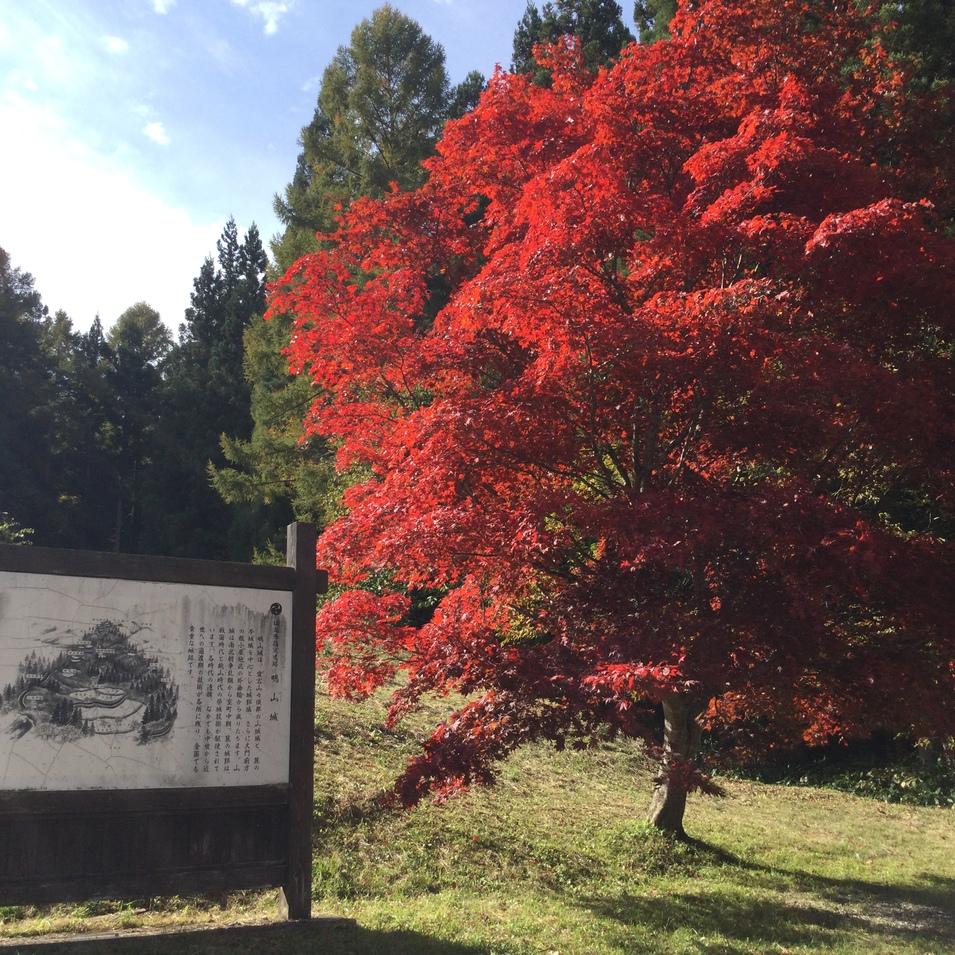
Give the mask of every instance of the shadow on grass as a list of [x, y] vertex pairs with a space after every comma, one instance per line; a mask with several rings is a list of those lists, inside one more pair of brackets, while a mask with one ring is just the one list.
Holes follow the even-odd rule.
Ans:
[[[613, 898], [590, 898], [583, 903], [588, 910], [619, 923], [667, 933], [682, 927], [704, 936], [716, 934], [751, 945], [827, 945], [842, 936], [866, 932], [883, 937], [937, 942], [955, 951], [955, 879], [926, 874], [917, 885], [888, 885], [860, 880], [834, 878], [791, 869], [769, 867], [744, 860], [719, 847], [689, 839], [703, 864], [723, 866], [727, 871], [720, 890], [672, 891], [649, 897], [626, 894]], [[746, 892], [752, 889], [776, 894], [777, 898], [755, 898]]]
[[346, 920], [317, 920], [311, 921], [171, 932], [164, 934], [129, 934], [123, 937], [110, 936], [72, 937], [68, 940], [33, 942], [6, 942], [0, 945], [0, 952], [20, 953], [34, 955], [171, 955], [203, 955], [207, 953], [248, 952], [257, 955], [289, 955], [321, 951], [325, 955], [463, 955], [488, 955], [488, 949], [439, 940], [410, 931], [376, 931], [364, 928]]
[[743, 859], [724, 849], [698, 840], [689, 840], [705, 860], [735, 867], [748, 873], [756, 880], [767, 887], [777, 884], [780, 877], [791, 880], [798, 889], [813, 893], [836, 902], [875, 905], [893, 904], [930, 909], [944, 921], [951, 932], [955, 932], [955, 879], [930, 873], [922, 873], [917, 884], [893, 885], [854, 879], [844, 879], [820, 875], [799, 870], [769, 867]]

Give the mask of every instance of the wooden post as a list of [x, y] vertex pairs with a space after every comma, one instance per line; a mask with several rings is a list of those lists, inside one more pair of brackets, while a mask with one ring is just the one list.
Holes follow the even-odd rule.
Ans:
[[293, 523], [287, 527], [287, 565], [295, 570], [291, 643], [291, 697], [290, 722], [289, 784], [288, 874], [282, 889], [282, 910], [287, 919], [307, 919], [311, 917], [313, 780], [314, 762], [315, 644], [316, 591], [326, 587], [326, 577], [316, 572], [316, 532], [313, 524]]

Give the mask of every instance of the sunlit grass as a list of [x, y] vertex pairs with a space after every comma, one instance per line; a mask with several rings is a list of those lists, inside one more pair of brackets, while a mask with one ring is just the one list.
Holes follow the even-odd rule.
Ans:
[[[652, 775], [637, 747], [624, 743], [580, 753], [531, 746], [504, 765], [498, 785], [439, 806], [427, 804], [412, 812], [381, 810], [373, 798], [392, 781], [422, 733], [447, 709], [439, 700], [394, 732], [382, 729], [383, 703], [349, 704], [321, 699], [316, 719], [315, 912], [355, 917], [360, 927], [357, 933], [339, 932], [328, 940], [325, 951], [470, 953], [803, 952], [929, 953], [955, 950], [955, 818], [951, 810], [890, 805], [833, 791], [729, 781], [727, 800], [691, 798], [686, 827], [698, 844], [676, 846], [642, 826]], [[3, 910], [2, 936], [167, 926], [234, 924], [276, 917], [276, 893], [247, 893], [216, 901], [180, 900]], [[260, 951], [311, 951], [292, 940], [277, 940]], [[236, 943], [211, 941], [195, 951], [225, 951]], [[128, 951], [147, 951], [138, 941]]]

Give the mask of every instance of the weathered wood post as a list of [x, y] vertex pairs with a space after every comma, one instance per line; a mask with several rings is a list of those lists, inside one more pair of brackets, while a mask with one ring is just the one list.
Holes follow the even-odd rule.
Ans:
[[314, 785], [315, 638], [316, 593], [327, 588], [327, 576], [316, 571], [316, 531], [312, 524], [293, 523], [287, 527], [287, 566], [295, 570], [295, 589], [293, 593], [293, 620], [291, 640], [291, 695], [293, 704], [290, 721], [289, 762], [289, 801], [288, 876], [282, 887], [282, 909], [288, 919], [309, 919], [311, 914], [312, 824]]

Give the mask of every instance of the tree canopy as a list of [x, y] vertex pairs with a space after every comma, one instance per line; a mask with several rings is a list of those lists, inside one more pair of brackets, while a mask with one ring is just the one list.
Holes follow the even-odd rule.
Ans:
[[[445, 122], [472, 109], [486, 84], [481, 73], [472, 70], [458, 86], [449, 87], [443, 49], [412, 20], [386, 4], [356, 26], [349, 46], [341, 48], [324, 73], [313, 120], [301, 131], [302, 148], [292, 180], [274, 205], [285, 230], [271, 245], [279, 274], [317, 245], [316, 232], [332, 229], [338, 211], [360, 196], [382, 197], [393, 183], [408, 189], [423, 183], [426, 173], [421, 161], [430, 154]], [[222, 449], [229, 465], [213, 468], [213, 478], [220, 495], [234, 506], [257, 507], [270, 516], [273, 531], [280, 532], [292, 517], [325, 525], [336, 513], [344, 480], [334, 474], [327, 444], [303, 434], [302, 419], [314, 396], [309, 380], [290, 377], [284, 352], [291, 317], [277, 317], [270, 326], [255, 322], [246, 334], [244, 370], [251, 396], [252, 434], [228, 430]], [[274, 544], [266, 532], [258, 540], [260, 554]]]
[[[396, 786], [406, 803], [493, 778], [495, 761], [526, 740], [593, 742], [616, 732], [653, 739], [654, 715], [662, 703], [667, 727], [652, 818], [661, 827], [681, 832], [685, 793], [713, 787], [691, 758], [700, 725], [713, 729], [727, 757], [778, 745], [866, 736], [878, 728], [933, 737], [955, 732], [951, 519], [955, 446], [951, 410], [955, 244], [942, 226], [951, 213], [953, 141], [937, 98], [900, 95], [905, 81], [874, 12], [849, 1], [810, 6], [796, 0], [699, 0], [676, 11], [669, 42], [636, 47], [595, 81], [577, 49], [558, 43], [543, 58], [554, 82], [542, 89], [524, 75], [497, 74], [474, 111], [447, 127], [423, 187], [355, 203], [320, 247], [289, 269], [270, 309], [292, 317], [293, 368], [316, 389], [306, 433], [337, 446], [337, 468], [361, 476], [344, 494], [345, 513], [320, 537], [319, 557], [343, 588], [318, 617], [329, 686], [341, 696], [363, 696], [405, 671], [389, 712], [395, 723], [428, 691], [464, 693], [469, 701], [438, 726]], [[416, 593], [435, 594], [436, 609], [422, 620], [409, 614]]]
[[616, 0], [555, 0], [545, 3], [540, 11], [532, 0], [528, 0], [527, 6], [513, 36], [512, 72], [533, 75], [537, 83], [547, 83], [550, 72], [535, 58], [534, 49], [536, 44], [557, 42], [561, 37], [568, 36], [577, 38], [584, 64], [593, 71], [614, 61], [623, 47], [634, 39], [622, 20], [622, 10]]
[[48, 316], [31, 275], [14, 266], [7, 252], [0, 247], [0, 419], [0, 445], [4, 449], [0, 457], [0, 512], [7, 512], [6, 519], [12, 529], [18, 522], [33, 525], [41, 519], [51, 467], [47, 410], [52, 396], [52, 365], [43, 347], [44, 324]]
[[323, 74], [313, 120], [301, 130], [301, 146], [295, 173], [282, 195], [275, 198], [275, 211], [286, 230], [273, 249], [279, 268], [284, 271], [300, 254], [313, 248], [315, 232], [332, 227], [337, 206], [359, 195], [382, 196], [394, 181], [405, 187], [419, 184], [423, 179], [422, 160], [429, 156], [449, 114], [449, 100], [458, 115], [473, 103], [484, 78], [474, 72], [451, 92], [442, 47], [423, 31], [418, 23], [386, 3], [354, 28], [349, 45], [340, 47]]
[[651, 43], [669, 36], [668, 25], [676, 10], [676, 0], [635, 0], [633, 14], [640, 41], [644, 43]]
[[159, 397], [163, 407], [156, 437], [157, 460], [150, 472], [150, 497], [159, 505], [153, 509], [147, 540], [149, 550], [176, 555], [239, 560], [248, 558], [258, 535], [256, 508], [237, 502], [228, 507], [213, 486], [209, 468], [225, 463], [219, 446], [224, 434], [244, 441], [251, 434], [250, 389], [244, 374], [244, 336], [254, 323], [259, 323], [265, 307], [265, 253], [254, 222], [241, 240], [236, 222], [229, 218], [218, 241], [215, 259], [206, 257], [194, 281], [190, 307], [179, 330], [179, 341], [166, 366]]
[[172, 338], [157, 312], [144, 301], [125, 309], [110, 329], [106, 340], [110, 356], [105, 375], [110, 391], [107, 423], [116, 479], [115, 520], [112, 544], [116, 551], [139, 552], [143, 547], [142, 529], [144, 513], [143, 487], [156, 445], [157, 423], [160, 416], [160, 386], [164, 365], [172, 347]]

